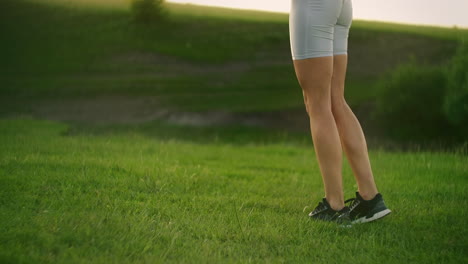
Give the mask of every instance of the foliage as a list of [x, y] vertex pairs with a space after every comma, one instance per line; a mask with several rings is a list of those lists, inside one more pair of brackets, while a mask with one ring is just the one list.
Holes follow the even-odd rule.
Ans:
[[460, 45], [460, 46], [450, 65], [447, 68], [446, 75], [447, 73], [447, 89], [443, 107], [444, 112], [448, 120], [454, 125], [468, 133], [468, 44]]
[[445, 132], [443, 128], [447, 125], [442, 109], [442, 104], [444, 95], [445, 81], [445, 76], [443, 72], [439, 67], [418, 65], [414, 61], [400, 66], [395, 70], [380, 80], [377, 86], [377, 95], [375, 99], [376, 107], [373, 116], [380, 125], [386, 135], [403, 140], [410, 140], [434, 138]]
[[468, 132], [468, 45], [462, 44], [448, 64], [444, 67], [421, 65], [414, 61], [401, 65], [392, 72], [384, 76], [376, 86], [377, 91], [375, 100], [376, 108], [372, 116], [382, 129], [385, 135], [400, 140], [414, 140], [439, 139], [444, 137], [453, 141], [466, 141]]
[[131, 0], [131, 10], [135, 21], [140, 23], [149, 24], [161, 21], [165, 19], [167, 14], [164, 6], [165, 4], [165, 0]]

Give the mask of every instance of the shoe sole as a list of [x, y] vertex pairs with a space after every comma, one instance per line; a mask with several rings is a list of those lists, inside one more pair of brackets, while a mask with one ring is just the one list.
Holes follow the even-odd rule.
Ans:
[[371, 217], [370, 218], [364, 217], [359, 218], [351, 222], [352, 224], [365, 223], [377, 220], [384, 217], [385, 216], [391, 213], [391, 211], [390, 209], [386, 209], [382, 211], [375, 214]]

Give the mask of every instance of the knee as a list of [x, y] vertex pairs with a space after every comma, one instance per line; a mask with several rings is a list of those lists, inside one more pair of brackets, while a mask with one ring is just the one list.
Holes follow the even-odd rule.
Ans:
[[307, 112], [310, 118], [313, 115], [320, 115], [327, 112], [331, 113], [331, 79], [324, 76], [309, 76], [306, 78], [298, 78], [302, 91]]
[[306, 110], [309, 117], [310, 118], [314, 118], [331, 117], [332, 114], [330, 100], [314, 100], [308, 99], [306, 102]]
[[325, 89], [315, 89], [319, 87], [315, 87], [309, 90], [303, 89], [304, 102], [306, 106], [306, 110], [309, 116], [310, 117], [315, 116], [319, 116], [331, 114], [331, 106], [330, 95], [325, 92], [317, 92], [317, 90], [325, 91]]
[[331, 101], [331, 108], [332, 112], [334, 115], [338, 115], [342, 113], [347, 107], [347, 103], [344, 97], [342, 96], [332, 96]]

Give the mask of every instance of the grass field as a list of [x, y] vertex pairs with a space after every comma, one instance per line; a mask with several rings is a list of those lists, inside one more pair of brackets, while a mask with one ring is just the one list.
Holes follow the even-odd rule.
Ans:
[[[378, 186], [393, 214], [380, 221], [343, 230], [333, 224], [310, 221], [307, 216], [324, 194], [309, 132], [235, 123], [219, 125], [182, 125], [164, 120], [145, 120], [159, 110], [217, 113], [221, 111], [246, 114], [295, 111], [304, 112], [302, 94], [295, 78], [290, 60], [287, 15], [169, 4], [170, 20], [164, 24], [145, 27], [132, 23], [125, 0], [75, 0], [71, 1], [47, 0], [22, 1], [3, 0], [0, 9], [0, 84], [0, 263], [401, 263], [468, 263], [466, 220], [468, 165], [466, 144], [447, 151], [424, 151], [421, 145], [410, 147], [411, 151], [393, 150], [370, 143], [370, 158]], [[443, 65], [453, 54], [458, 43], [468, 36], [468, 30], [422, 27], [355, 21], [350, 37], [350, 59], [346, 97], [352, 108], [365, 107], [374, 97], [373, 84], [387, 72], [412, 58], [422, 64]], [[357, 188], [349, 164], [343, 159], [345, 198], [353, 197]]]
[[[391, 153], [375, 150], [370, 152], [377, 183], [394, 213], [381, 221], [344, 230], [332, 224], [312, 222], [306, 216], [322, 195], [320, 177], [312, 148], [305, 144], [292, 144], [285, 141], [240, 144], [208, 138], [202, 143], [186, 139], [161, 139], [156, 133], [150, 136], [135, 128], [124, 133], [110, 130], [104, 135], [73, 133], [69, 126], [61, 123], [28, 119], [1, 120], [0, 127], [0, 151], [1, 211], [0, 260], [4, 263], [29, 263], [48, 262], [71, 263], [159, 263], [163, 262], [202, 263], [232, 262], [359, 263], [383, 262], [388, 263], [463, 263], [467, 261], [466, 249], [467, 241], [466, 219], [468, 166], [462, 153]], [[349, 167], [344, 162], [345, 197], [352, 197], [356, 187]]]

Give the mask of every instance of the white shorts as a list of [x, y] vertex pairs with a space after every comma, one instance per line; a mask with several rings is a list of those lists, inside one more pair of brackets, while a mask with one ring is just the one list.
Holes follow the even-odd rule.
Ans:
[[297, 60], [318, 57], [331, 56], [341, 54], [347, 54], [349, 30], [351, 26], [353, 15], [351, 0], [291, 0], [291, 9], [289, 19], [290, 42], [292, 55], [293, 60]]

